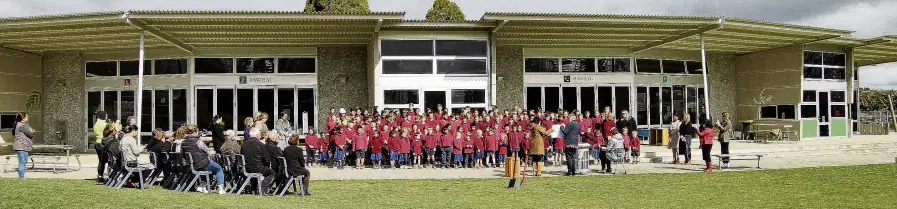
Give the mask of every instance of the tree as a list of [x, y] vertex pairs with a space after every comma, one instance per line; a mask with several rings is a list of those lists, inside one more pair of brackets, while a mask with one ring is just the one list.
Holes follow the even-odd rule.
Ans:
[[369, 5], [367, 0], [307, 0], [304, 12], [339, 12], [344, 13], [351, 12], [366, 13], [370, 13]]
[[456, 3], [450, 0], [435, 0], [432, 7], [428, 12], [426, 16], [427, 20], [435, 21], [442, 20], [465, 20], [465, 16], [459, 7]]

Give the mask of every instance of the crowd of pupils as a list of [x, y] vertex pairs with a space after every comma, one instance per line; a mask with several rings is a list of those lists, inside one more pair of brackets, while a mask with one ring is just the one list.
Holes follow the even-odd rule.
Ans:
[[510, 110], [485, 112], [465, 108], [455, 115], [440, 107], [435, 111], [428, 109], [423, 114], [417, 108], [386, 110], [378, 113], [357, 108], [348, 110], [332, 108], [326, 118], [326, 133], [316, 133], [312, 130], [306, 136], [306, 150], [308, 156], [314, 156], [310, 165], [326, 167], [328, 162], [335, 168], [342, 169], [348, 162], [356, 168], [364, 168], [368, 159], [372, 168], [416, 168], [427, 167], [460, 168], [502, 167], [507, 157], [529, 156], [534, 153], [543, 154], [556, 165], [562, 165], [564, 139], [543, 135], [542, 146], [545, 152], [531, 150], [533, 118], [538, 118], [545, 130], [551, 129], [553, 125], [565, 125], [572, 119], [577, 119], [581, 132], [580, 142], [589, 144], [594, 163], [601, 163], [603, 171], [610, 172], [610, 161], [602, 155], [601, 147], [616, 146], [626, 150], [625, 158], [633, 157], [631, 162], [638, 162], [640, 143], [636, 131], [636, 123], [626, 110], [621, 111], [621, 116], [618, 120], [608, 107], [594, 115], [589, 111], [571, 111], [545, 112], [541, 110], [525, 111], [516, 107]]

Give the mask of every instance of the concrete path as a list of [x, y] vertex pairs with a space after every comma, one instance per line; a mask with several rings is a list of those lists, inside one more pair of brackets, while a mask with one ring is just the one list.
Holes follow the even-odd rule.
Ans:
[[[847, 139], [808, 140], [799, 142], [777, 144], [751, 143], [736, 141], [731, 143], [731, 153], [764, 153], [768, 154], [761, 162], [762, 169], [779, 169], [809, 167], [878, 164], [895, 163], [897, 155], [897, 134], [888, 136], [860, 136]], [[442, 179], [465, 178], [501, 178], [504, 172], [502, 168], [474, 169], [442, 169], [438, 168], [408, 169], [354, 169], [348, 168], [341, 170], [317, 167], [311, 167], [312, 179], [317, 180], [382, 179]], [[613, 170], [626, 171], [630, 174], [647, 173], [674, 173], [699, 172], [704, 169], [699, 149], [693, 149], [693, 165], [674, 165], [669, 163], [672, 159], [672, 152], [664, 147], [642, 145], [642, 157], [647, 152], [655, 152], [657, 156], [663, 158], [664, 163], [648, 163], [648, 158], [642, 158], [640, 164], [627, 164], [624, 170], [617, 164]], [[48, 171], [30, 171], [25, 175], [29, 178], [45, 178], [88, 179], [96, 177], [96, 155], [89, 154], [80, 156], [83, 167], [81, 170], [56, 174]], [[733, 168], [723, 170], [723, 172], [756, 170], [756, 161], [732, 161]], [[566, 169], [562, 166], [546, 165], [544, 175], [549, 176], [563, 175]], [[11, 172], [3, 172], [0, 176], [6, 178], [16, 178], [16, 171]], [[592, 165], [593, 172], [588, 175], [606, 175], [597, 173], [598, 165]], [[719, 145], [715, 144], [713, 154], [719, 154]], [[14, 165], [8, 165], [7, 169], [14, 169]], [[15, 163], [14, 156], [10, 163]], [[143, 155], [144, 161], [147, 155]]]

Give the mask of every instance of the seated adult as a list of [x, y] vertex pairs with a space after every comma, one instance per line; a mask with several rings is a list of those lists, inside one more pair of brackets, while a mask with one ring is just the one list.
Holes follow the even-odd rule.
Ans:
[[309, 185], [310, 173], [305, 167], [305, 158], [303, 154], [302, 149], [298, 147], [299, 141], [299, 135], [294, 135], [290, 137], [288, 142], [289, 146], [284, 149], [283, 155], [286, 160], [287, 170], [292, 176], [303, 175], [302, 181], [303, 185], [302, 190], [306, 196], [311, 195], [308, 191]]
[[[111, 157], [108, 157], [110, 153], [120, 154], [120, 147], [117, 145], [119, 144], [116, 136], [117, 132], [114, 124], [107, 124], [102, 131], [103, 137], [100, 144], [94, 147], [100, 147], [100, 150], [97, 151], [99, 163], [97, 170], [97, 182], [105, 182], [104, 174], [106, 170], [107, 163], [110, 168], [115, 168], [115, 162], [111, 162]], [[105, 147], [112, 144], [116, 145], [107, 149]]]
[[267, 166], [269, 165], [268, 158], [268, 152], [266, 151], [265, 144], [260, 139], [260, 133], [259, 129], [254, 128], [249, 131], [250, 139], [242, 144], [240, 153], [245, 157], [246, 164], [245, 166], [248, 173], [260, 173], [265, 177], [262, 183], [263, 193], [267, 193], [271, 186], [274, 180], [274, 171]]
[[164, 132], [160, 129], [157, 128], [152, 134], [152, 140], [150, 140], [147, 144], [147, 151], [150, 152], [155, 153], [157, 157], [161, 157], [162, 153], [165, 148], [165, 142], [164, 144], [165, 139]]
[[279, 157], [283, 157], [282, 151], [278, 145], [279, 136], [278, 132], [270, 131], [265, 134], [267, 134], [265, 146], [267, 152], [268, 160], [271, 169], [277, 171], [281, 169], [277, 166], [279, 161], [277, 161]]
[[[139, 166], [138, 159], [139, 154], [143, 151], [144, 147], [138, 145], [136, 137], [139, 135], [138, 127], [134, 125], [129, 125], [124, 128], [124, 135], [120, 141], [121, 152], [123, 156], [123, 163], [129, 167], [135, 167]], [[137, 182], [139, 180], [139, 176], [132, 176], [131, 181], [132, 184]], [[145, 169], [144, 175], [148, 175], [150, 171]]]
[[[216, 175], [216, 181], [219, 194], [226, 194], [224, 183], [224, 176], [223, 171], [220, 165], [209, 159], [209, 149], [206, 145], [200, 138], [194, 125], [188, 125], [187, 128], [185, 140], [181, 144], [181, 149], [182, 153], [188, 153], [192, 156], [193, 160], [192, 164], [195, 169], [201, 171], [210, 171]], [[197, 191], [204, 193], [207, 193], [205, 187], [197, 185]]]
[[220, 154], [231, 156], [238, 154], [240, 154], [240, 145], [236, 142], [235, 137], [235, 133], [233, 130], [229, 130], [224, 133], [225, 137], [225, 141], [221, 148], [221, 152]]

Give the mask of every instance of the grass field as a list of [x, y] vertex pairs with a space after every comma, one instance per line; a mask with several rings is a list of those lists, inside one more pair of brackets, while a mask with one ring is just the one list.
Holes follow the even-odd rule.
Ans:
[[301, 207], [324, 208], [540, 208], [893, 208], [897, 201], [897, 164], [860, 166], [807, 168], [802, 169], [738, 172], [675, 174], [661, 174], [528, 178], [520, 189], [506, 189], [507, 179], [406, 180], [313, 181], [310, 189], [314, 196], [306, 197], [290, 196], [285, 198], [188, 193], [178, 193], [154, 187], [144, 191], [131, 188], [119, 190], [104, 187], [87, 180], [32, 179], [22, 180], [5, 178], [0, 180], [0, 208], [266, 208]]

